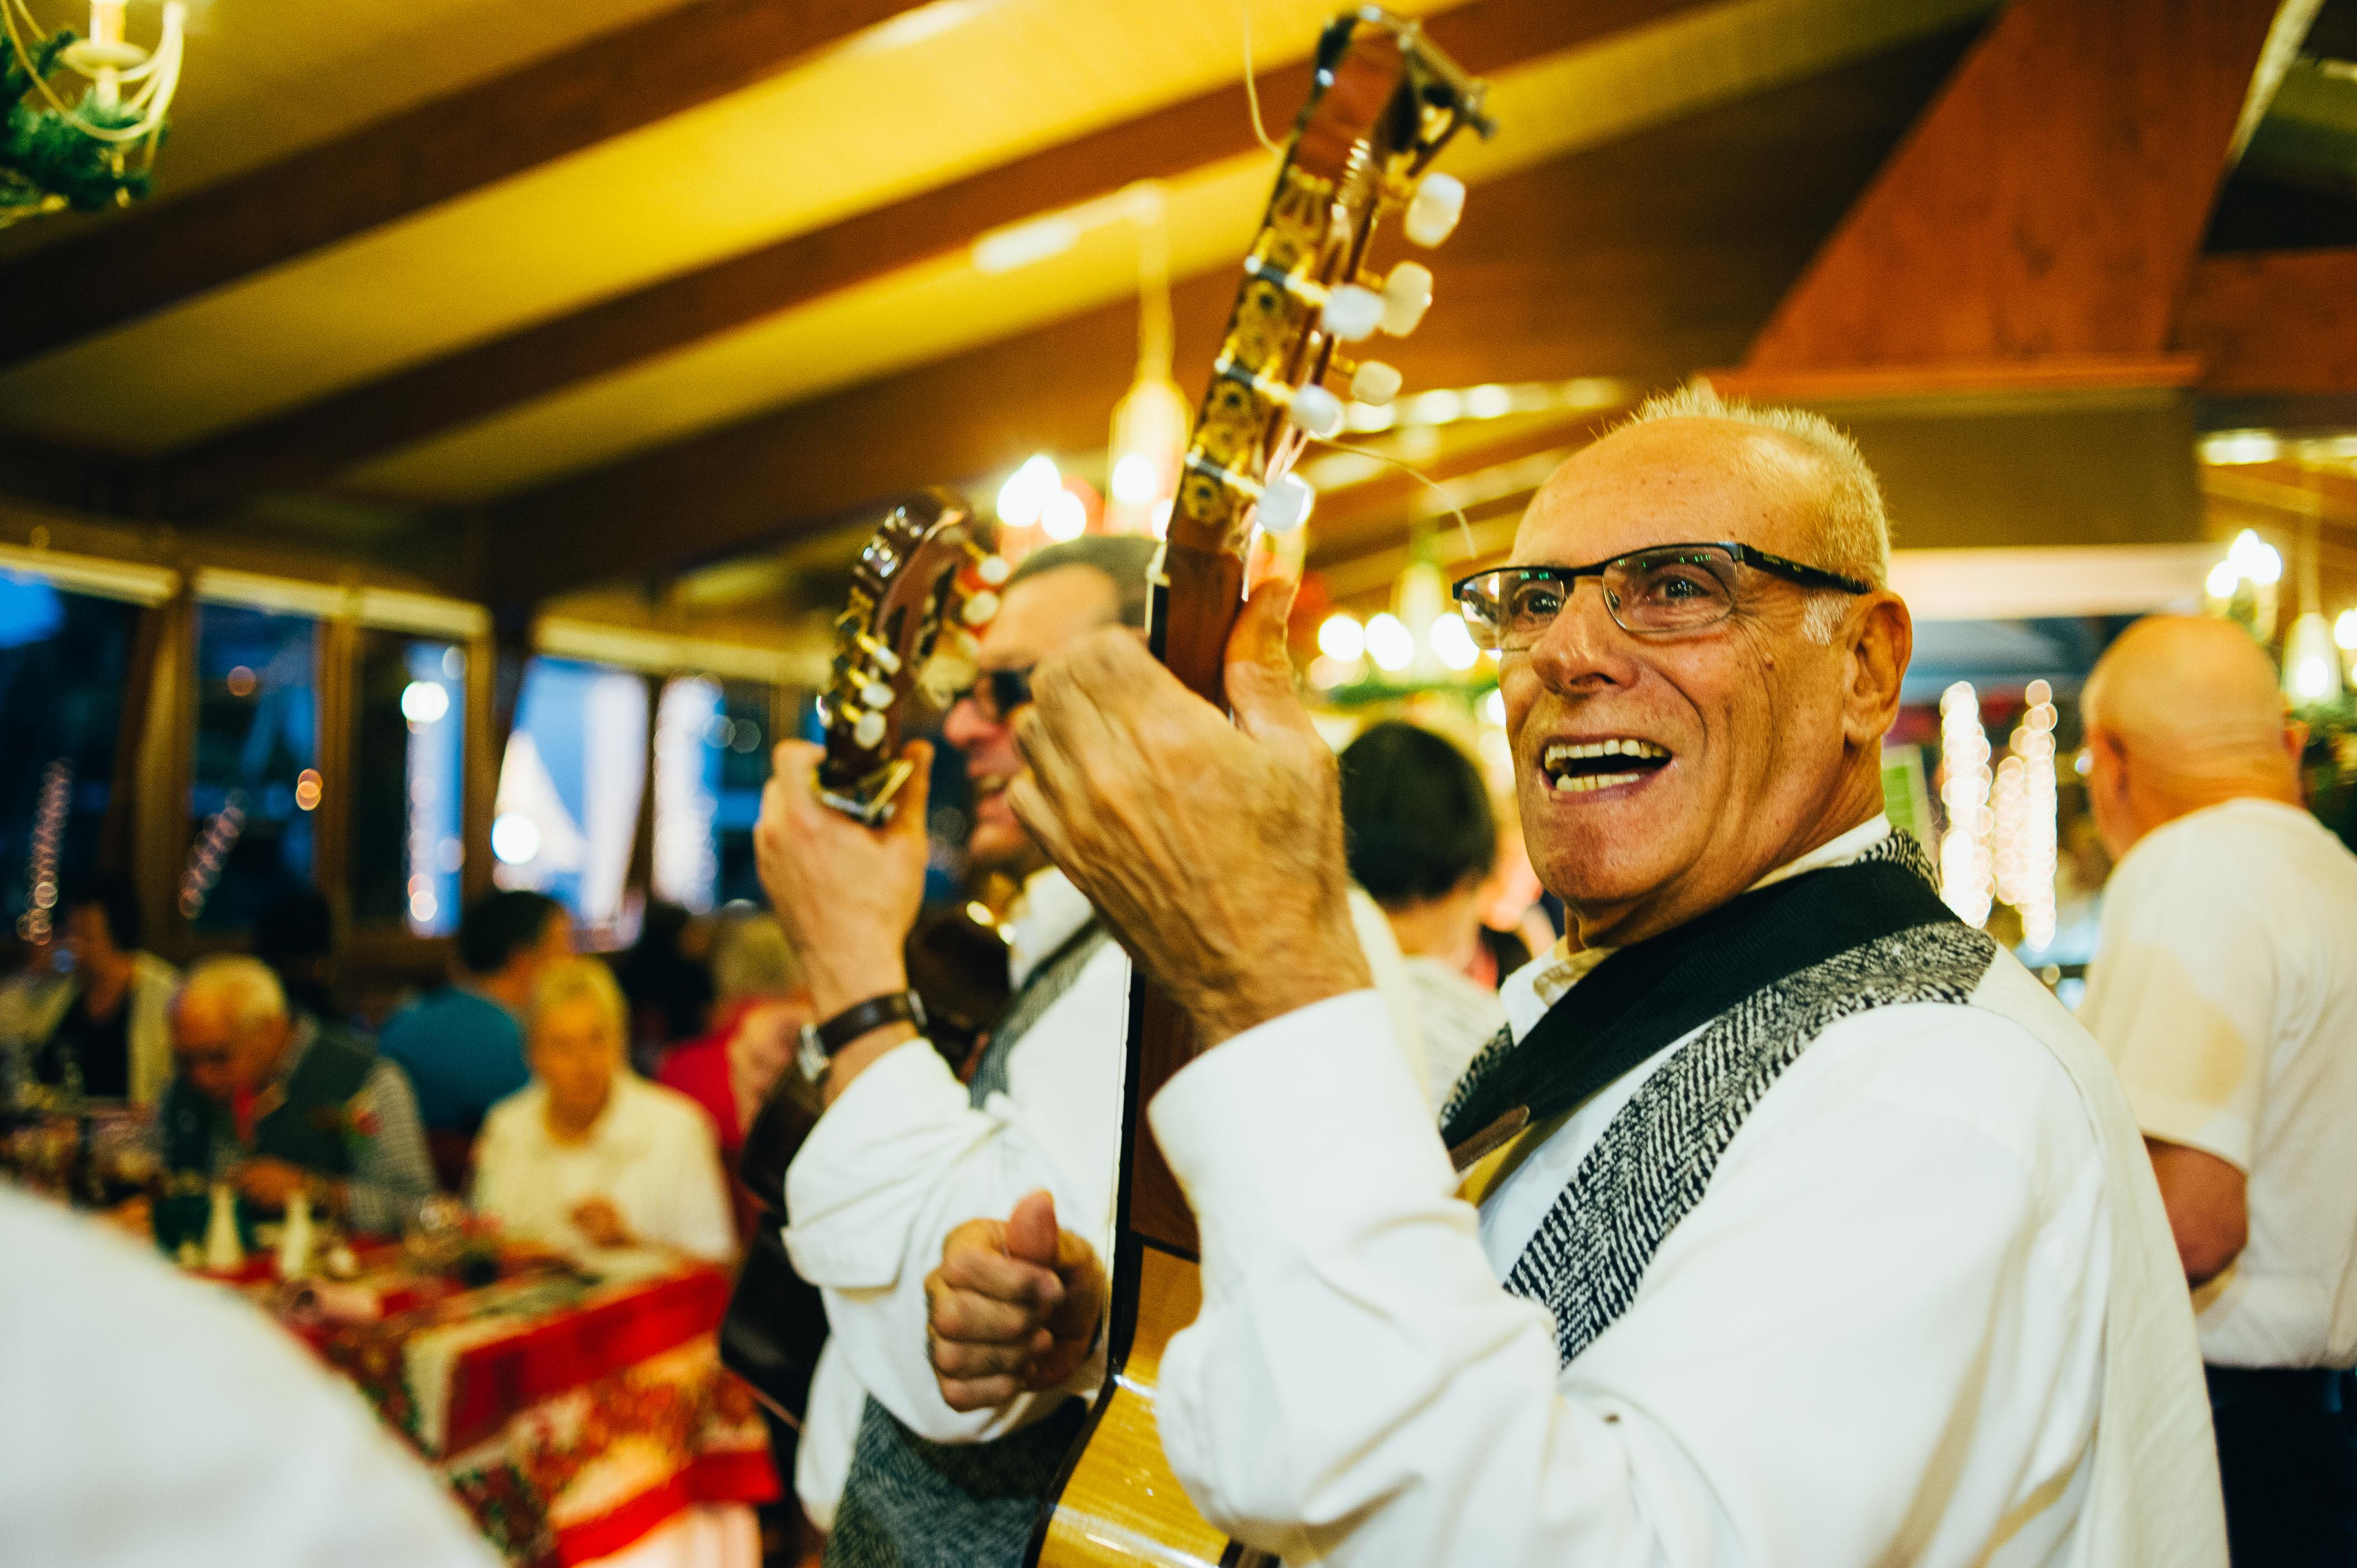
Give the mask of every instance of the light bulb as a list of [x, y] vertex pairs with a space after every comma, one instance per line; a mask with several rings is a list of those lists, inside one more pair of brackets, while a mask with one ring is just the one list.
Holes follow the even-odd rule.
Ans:
[[2333, 634], [2335, 644], [2345, 650], [2357, 651], [2357, 608], [2341, 611], [2334, 624]]
[[1159, 475], [1154, 460], [1143, 453], [1134, 452], [1124, 455], [1115, 464], [1111, 478], [1111, 489], [1115, 500], [1127, 505], [1143, 506], [1154, 500], [1159, 486]]
[[2269, 585], [2280, 580], [2282, 567], [2281, 555], [2248, 528], [2238, 533], [2230, 547], [2228, 560], [2238, 576], [2261, 585]]
[[1415, 651], [1415, 639], [1405, 624], [1389, 612], [1376, 614], [1365, 624], [1364, 641], [1367, 653], [1381, 669], [1391, 672], [1404, 671], [1414, 661]]
[[1044, 453], [1034, 456], [1015, 471], [999, 489], [996, 509], [1000, 521], [1012, 527], [1028, 527], [1039, 522], [1050, 497], [1059, 492], [1062, 476], [1052, 458]]
[[1079, 538], [1086, 531], [1088, 520], [1085, 503], [1074, 492], [1059, 488], [1049, 496], [1039, 515], [1040, 526], [1049, 538], [1060, 543]]
[[1502, 725], [1506, 723], [1506, 705], [1501, 689], [1493, 689], [1484, 700], [1482, 709], [1484, 715], [1491, 723]]
[[1345, 662], [1359, 659], [1366, 650], [1365, 630], [1355, 618], [1346, 612], [1338, 611], [1326, 618], [1319, 626], [1318, 636], [1318, 648], [1325, 655]]
[[2220, 562], [2210, 571], [2205, 581], [2205, 588], [2210, 597], [2221, 600], [2232, 600], [2240, 581], [2240, 576], [2231, 558]]
[[1460, 671], [1471, 669], [1479, 660], [1480, 653], [1461, 616], [1452, 611], [1437, 616], [1431, 624], [1428, 634], [1429, 646], [1443, 664], [1452, 671]]
[[511, 812], [498, 817], [492, 827], [491, 844], [495, 856], [505, 865], [519, 865], [527, 864], [538, 856], [543, 839], [536, 824], [529, 818], [519, 813]]
[[400, 700], [400, 706], [404, 718], [414, 724], [428, 725], [437, 722], [447, 714], [449, 705], [447, 691], [438, 682], [413, 681], [404, 688]]

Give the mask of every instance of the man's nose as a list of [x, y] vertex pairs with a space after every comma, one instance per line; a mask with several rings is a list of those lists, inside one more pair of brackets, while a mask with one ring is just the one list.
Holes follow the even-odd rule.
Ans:
[[1530, 657], [1534, 670], [1546, 684], [1560, 690], [1576, 691], [1599, 684], [1625, 684], [1632, 676], [1628, 636], [1612, 618], [1604, 583], [1598, 578], [1582, 577], [1571, 584], [1562, 609], [1532, 648]]
[[978, 703], [969, 695], [953, 703], [944, 719], [942, 734], [945, 740], [963, 750], [971, 750], [977, 743], [989, 737], [999, 727], [985, 715]]

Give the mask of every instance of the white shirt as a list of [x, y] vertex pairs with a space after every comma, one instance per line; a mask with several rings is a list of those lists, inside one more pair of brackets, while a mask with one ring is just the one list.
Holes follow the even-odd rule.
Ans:
[[711, 1122], [703, 1109], [686, 1096], [623, 1070], [617, 1073], [607, 1106], [582, 1144], [560, 1144], [547, 1129], [545, 1088], [537, 1080], [490, 1110], [479, 1146], [471, 1202], [478, 1211], [499, 1219], [511, 1233], [567, 1250], [584, 1250], [592, 1244], [572, 1223], [571, 1212], [593, 1197], [613, 1204], [634, 1238], [717, 1262], [735, 1255], [735, 1231]]
[[2346, 1368], [2357, 1361], [2357, 858], [2308, 812], [2279, 802], [2242, 799], [2193, 812], [2149, 832], [2123, 857], [2107, 889], [2099, 945], [2080, 1016], [2115, 1061], [2142, 1128], [2153, 1137], [2212, 1153], [2247, 1176], [2248, 1243], [2230, 1269], [2197, 1293], [2198, 1327], [2206, 1360], [2231, 1366]]
[[74, 1215], [0, 1187], [0, 1563], [106, 1568], [491, 1568], [499, 1561], [415, 1457], [390, 1435], [357, 1391], [325, 1370], [285, 1333], [229, 1292], [183, 1277], [153, 1252]]
[[[1202, 1225], [1204, 1310], [1164, 1356], [1157, 1419], [1172, 1466], [1211, 1521], [1296, 1563], [1703, 1564], [1840, 1568], [1875, 1564], [2224, 1564], [2222, 1515], [2190, 1317], [2149, 1165], [2116, 1084], [2086, 1036], [2018, 962], [2000, 953], [1969, 1006], [1888, 1005], [1835, 1024], [1776, 1079], [1726, 1150], [1706, 1192], [1654, 1254], [1633, 1303], [1566, 1369], [1548, 1313], [1497, 1284], [1585, 1147], [1667, 1053], [1608, 1086], [1476, 1212], [1463, 1201], [1420, 1092], [1384, 1046], [1383, 1011], [1364, 993], [1333, 998], [1247, 1032], [1191, 1063], [1157, 1097], [1150, 1116]], [[1517, 1030], [1535, 1020], [1507, 986]]]
[[[942, 1401], [927, 1356], [925, 1277], [939, 1265], [948, 1233], [974, 1218], [1004, 1219], [1021, 1197], [1043, 1187], [1054, 1197], [1059, 1226], [1091, 1240], [1102, 1260], [1113, 1256], [1112, 1211], [1119, 1156], [1130, 963], [1117, 943], [1107, 940], [1010, 1052], [1006, 1090], [978, 1108], [931, 1043], [912, 1039], [868, 1066], [823, 1113], [787, 1172], [788, 1248], [798, 1273], [823, 1291], [841, 1369], [912, 1431], [937, 1443], [995, 1439], [1051, 1412], [1070, 1393], [1092, 1394], [1103, 1373], [1102, 1359], [1084, 1363], [1065, 1390], [1026, 1395], [997, 1410], [955, 1412]], [[1091, 918], [1087, 900], [1060, 870], [1033, 876], [1011, 922], [1010, 976], [1017, 987]], [[1352, 890], [1352, 916], [1379, 987], [1404, 1010], [1407, 985], [1389, 925], [1370, 897]], [[811, 1466], [815, 1477], [840, 1477], [854, 1434], [836, 1430], [837, 1399], [814, 1392], [803, 1441], [825, 1450]], [[1410, 1012], [1404, 1013], [1396, 1049], [1420, 1077], [1423, 1064]]]

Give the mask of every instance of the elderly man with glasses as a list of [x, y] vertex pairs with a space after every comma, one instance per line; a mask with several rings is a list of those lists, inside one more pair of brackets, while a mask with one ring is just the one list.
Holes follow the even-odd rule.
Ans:
[[[1458, 585], [1469, 624], [1499, 656], [1527, 845], [1576, 935], [1507, 982], [1508, 1029], [1468, 1068], [1436, 1129], [1394, 1054], [1339, 913], [1342, 860], [1333, 761], [1294, 696], [1282, 652], [1283, 590], [1255, 596], [1229, 650], [1232, 725], [1125, 641], [1092, 638], [1037, 671], [1015, 811], [1192, 1017], [1205, 1048], [1157, 1097], [1150, 1122], [1201, 1223], [1204, 1310], [1164, 1357], [1157, 1417], [1171, 1466], [1213, 1523], [1286, 1562], [1446, 1564], [2217, 1564], [2225, 1561], [2221, 1510], [2190, 1318], [2135, 1121], [2094, 1045], [2022, 967], [1939, 902], [1922, 851], [1883, 817], [1878, 760], [1912, 643], [1907, 607], [1887, 588], [1887, 532], [1877, 483], [1850, 442], [1813, 415], [1730, 406], [1700, 389], [1659, 401], [1557, 470], [1525, 514], [1511, 564]], [[937, 1365], [1023, 1367], [1025, 1322], [996, 1335], [939, 1336]]]

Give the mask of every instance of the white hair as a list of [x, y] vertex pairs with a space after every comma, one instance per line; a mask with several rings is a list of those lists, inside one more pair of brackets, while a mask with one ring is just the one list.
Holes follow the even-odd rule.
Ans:
[[288, 1018], [288, 1004], [281, 982], [275, 972], [258, 959], [243, 954], [218, 954], [200, 960], [188, 970], [176, 997], [175, 1009], [191, 998], [218, 996], [227, 1008], [232, 1031], [240, 1035]]
[[526, 1018], [527, 1031], [533, 1030], [549, 1012], [585, 998], [596, 1004], [619, 1039], [627, 1043], [630, 1035], [630, 1007], [608, 963], [591, 956], [571, 956], [547, 963], [536, 978], [529, 1000]]
[[[1823, 482], [1813, 558], [1803, 563], [1886, 588], [1889, 581], [1889, 523], [1879, 483], [1853, 439], [1821, 415], [1801, 409], [1723, 400], [1706, 381], [1696, 381], [1648, 399], [1621, 428], [1676, 418], [1709, 418], [1738, 423], [1775, 434], [1815, 460]], [[1805, 629], [1815, 641], [1829, 642], [1846, 609], [1848, 596], [1827, 592], [1809, 595]]]

